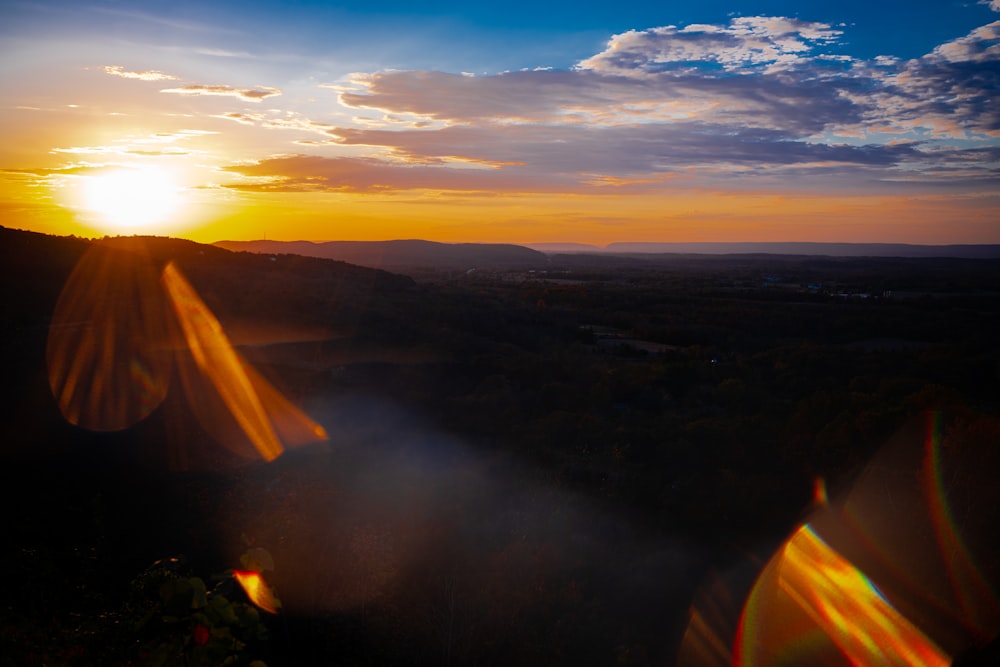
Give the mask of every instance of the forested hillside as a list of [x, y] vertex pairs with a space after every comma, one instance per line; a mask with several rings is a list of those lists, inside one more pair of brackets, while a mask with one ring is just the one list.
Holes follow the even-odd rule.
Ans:
[[53, 308], [74, 265], [92, 242], [0, 229], [0, 333], [4, 390], [3, 506], [8, 538], [0, 559], [9, 583], [0, 650], [14, 664], [125, 664], [177, 627], [130, 635], [136, 578], [156, 559], [184, 556], [185, 567], [203, 577], [235, 567], [247, 547], [265, 547], [274, 557], [273, 584], [285, 607], [248, 648], [270, 665], [672, 664], [697, 586], [709, 572], [776, 546], [811, 508], [817, 478], [834, 494], [845, 489], [895, 432], [930, 409], [944, 413], [955, 446], [979, 447], [1000, 438], [1000, 260], [761, 257], [669, 258], [624, 267], [603, 259], [559, 258], [547, 273], [476, 272], [428, 282], [326, 259], [242, 253], [170, 239], [145, 238], [149, 261], [158, 270], [171, 260], [190, 281], [243, 357], [290, 400], [323, 425], [329, 440], [288, 451], [272, 463], [239, 459], [218, 446], [173, 385], [164, 404], [131, 429], [102, 434], [71, 426], [62, 419], [46, 380], [46, 338]]

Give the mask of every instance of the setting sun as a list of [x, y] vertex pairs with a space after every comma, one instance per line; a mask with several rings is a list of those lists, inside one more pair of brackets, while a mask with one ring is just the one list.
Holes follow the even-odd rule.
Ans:
[[137, 231], [164, 222], [177, 213], [183, 203], [182, 190], [176, 183], [171, 173], [159, 168], [147, 167], [118, 169], [90, 177], [83, 188], [83, 207], [98, 218], [101, 224], [121, 231]]

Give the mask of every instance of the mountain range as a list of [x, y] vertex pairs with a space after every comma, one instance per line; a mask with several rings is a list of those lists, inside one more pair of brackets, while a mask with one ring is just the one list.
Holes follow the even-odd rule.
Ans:
[[511, 270], [537, 269], [547, 267], [554, 255], [593, 255], [623, 257], [640, 255], [646, 258], [656, 255], [787, 255], [792, 256], [949, 258], [982, 259], [1000, 258], [1000, 245], [929, 245], [874, 243], [755, 242], [615, 243], [603, 246], [574, 243], [505, 244], [489, 243], [446, 243], [409, 239], [381, 241], [329, 241], [325, 242], [260, 240], [248, 241], [218, 241], [215, 245], [229, 250], [269, 254], [291, 254], [339, 260], [358, 265], [396, 271], [418, 268], [432, 268], [440, 270], [502, 269]]

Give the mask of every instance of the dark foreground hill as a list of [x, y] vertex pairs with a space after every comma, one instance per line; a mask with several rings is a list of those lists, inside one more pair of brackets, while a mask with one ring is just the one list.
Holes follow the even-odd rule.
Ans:
[[[875, 475], [875, 510], [858, 513], [856, 529], [877, 518], [883, 535], [945, 517], [869, 574], [892, 586], [950, 572], [945, 563], [912, 570], [922, 552], [959, 554], [962, 576], [994, 588], [998, 577], [996, 443], [1000, 435], [999, 262], [946, 260], [687, 259], [680, 268], [648, 262], [637, 268], [574, 260], [572, 278], [507, 280], [477, 272], [434, 284], [338, 261], [285, 254], [250, 254], [171, 239], [141, 239], [154, 272], [172, 260], [218, 319], [239, 354], [291, 402], [323, 425], [329, 441], [288, 450], [272, 463], [240, 458], [223, 447], [212, 425], [197, 416], [200, 398], [176, 375], [162, 404], [129, 429], [99, 433], [67, 424], [49, 387], [45, 347], [57, 298], [92, 242], [0, 229], [0, 362], [2, 370], [0, 501], [5, 537], [0, 553], [6, 588], [0, 630], [0, 664], [117, 665], [152, 663], [152, 649], [167, 651], [174, 664], [196, 664], [205, 618], [164, 613], [159, 588], [143, 607], [135, 598], [155, 560], [183, 556], [184, 573], [221, 586], [247, 549], [266, 548], [275, 563], [268, 575], [284, 605], [240, 658], [262, 657], [270, 665], [672, 665], [692, 613], [691, 603], [711, 573], [755, 567], [820, 504], [824, 487], [834, 499]], [[917, 420], [916, 454], [940, 465], [928, 480], [879, 455], [894, 433]], [[993, 631], [987, 612], [972, 636], [961, 622], [938, 639], [952, 655], [987, 644]], [[82, 374], [77, 382], [100, 398], [103, 386]], [[931, 509], [912, 499], [927, 487], [936, 493]], [[140, 387], [149, 377], [140, 364], [126, 364]], [[737, 614], [747, 588], [726, 591]], [[929, 437], [924, 428], [927, 410], [942, 416]], [[976, 465], [971, 473], [946, 457], [950, 453]], [[136, 240], [112, 240], [124, 253]]]

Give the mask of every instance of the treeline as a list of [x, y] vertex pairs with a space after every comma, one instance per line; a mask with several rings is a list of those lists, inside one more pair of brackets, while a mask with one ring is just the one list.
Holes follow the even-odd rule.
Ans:
[[[438, 418], [448, 428], [536, 462], [553, 477], [600, 496], [629, 504], [669, 530], [686, 521], [695, 530], [760, 530], [793, 516], [814, 476], [843, 483], [902, 422], [926, 409], [968, 406], [997, 408], [999, 369], [993, 334], [1000, 324], [1000, 296], [993, 294], [902, 300], [887, 298], [863, 300], [727, 292], [722, 284], [687, 290], [687, 276], [665, 274], [659, 284], [647, 275], [642, 284], [590, 282], [567, 286], [543, 282], [476, 284], [427, 293], [420, 322], [435, 333], [410, 342], [439, 349], [439, 361], [413, 366], [361, 366], [323, 383], [328, 390], [388, 392]], [[595, 344], [592, 326], [604, 325], [621, 331], [622, 345]], [[672, 346], [662, 353], [648, 353], [626, 342], [639, 339]], [[746, 493], [726, 493], [733, 478], [748, 486]], [[882, 280], [894, 285], [893, 260]], [[863, 265], [866, 274], [876, 271], [877, 261]], [[847, 282], [858, 278], [848, 270], [839, 277]], [[984, 281], [997, 269], [986, 264]]]

